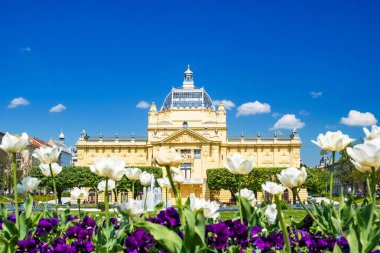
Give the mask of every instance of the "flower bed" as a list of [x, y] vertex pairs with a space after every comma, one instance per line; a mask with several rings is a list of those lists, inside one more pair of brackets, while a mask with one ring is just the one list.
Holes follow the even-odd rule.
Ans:
[[[227, 169], [238, 177], [237, 206], [236, 218], [220, 221], [220, 205], [216, 202], [192, 197], [187, 199], [186, 203], [182, 203], [180, 187], [185, 180], [177, 167], [181, 162], [181, 156], [173, 149], [160, 148], [156, 160], [160, 165], [165, 166], [167, 178], [157, 180], [159, 185], [166, 191], [165, 201], [156, 205], [154, 211], [147, 211], [146, 192], [143, 200], [132, 199], [117, 206], [119, 218], [110, 218], [108, 194], [105, 194], [105, 216], [90, 217], [80, 209], [80, 199], [86, 196], [87, 192], [79, 188], [74, 188], [71, 192], [71, 197], [78, 200], [79, 217], [72, 217], [68, 208], [63, 214], [59, 214], [56, 194], [55, 177], [63, 169], [55, 163], [60, 153], [54, 148], [40, 148], [35, 155], [42, 163], [40, 167], [43, 174], [52, 179], [55, 203], [53, 210], [49, 210], [46, 204], [43, 212], [33, 212], [33, 197], [29, 194], [39, 185], [39, 179], [26, 177], [17, 185], [16, 153], [26, 147], [27, 136], [15, 137], [8, 134], [3, 139], [1, 148], [13, 155], [13, 162], [15, 202], [15, 212], [9, 215], [6, 207], [2, 205], [0, 216], [0, 252], [172, 252], [176, 253], [209, 252], [354, 252], [380, 252], [380, 215], [376, 211], [376, 197], [377, 171], [380, 166], [380, 128], [374, 126], [371, 131], [366, 130], [366, 139], [364, 143], [347, 148], [347, 153], [352, 159], [357, 169], [367, 175], [367, 185], [369, 194], [359, 206], [353, 194], [345, 199], [341, 193], [338, 206], [323, 202], [319, 205], [312, 202], [312, 207], [306, 206], [300, 201], [299, 192], [307, 177], [306, 170], [292, 167], [283, 170], [277, 176], [281, 184], [266, 182], [261, 189], [273, 195], [275, 203], [264, 203], [258, 206], [255, 194], [250, 189], [241, 189], [242, 178], [255, 168], [253, 162], [246, 160], [238, 153], [227, 157], [228, 164]], [[116, 182], [125, 176], [132, 180], [132, 193], [134, 193], [134, 182], [139, 180], [144, 187], [149, 187], [153, 181], [153, 176], [136, 168], [125, 169], [124, 161], [116, 158], [103, 158], [97, 160], [91, 170], [105, 179], [98, 184], [99, 191], [108, 192], [116, 187]], [[291, 221], [290, 227], [285, 225], [280, 197], [286, 188], [291, 189], [307, 215], [301, 222]], [[347, 147], [353, 140], [339, 131], [320, 135], [315, 143], [326, 151], [332, 152], [333, 162], [335, 157], [335, 152], [346, 152]], [[167, 194], [169, 187], [175, 196], [176, 208], [168, 207]], [[23, 210], [19, 210], [17, 194], [26, 194]], [[332, 187], [334, 172], [333, 167], [330, 173], [330, 199], [332, 199]]]

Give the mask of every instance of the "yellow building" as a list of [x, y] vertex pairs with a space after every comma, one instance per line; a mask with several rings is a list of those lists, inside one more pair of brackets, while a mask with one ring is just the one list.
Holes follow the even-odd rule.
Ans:
[[[179, 88], [173, 88], [165, 98], [161, 108], [157, 108], [155, 103], [151, 104], [148, 116], [147, 136], [117, 136], [89, 135], [83, 131], [80, 138], [76, 144], [78, 156], [78, 165], [89, 166], [99, 157], [118, 157], [124, 159], [128, 166], [156, 166], [154, 158], [160, 147], [173, 147], [182, 154], [183, 158], [181, 169], [186, 179], [181, 189], [184, 198], [192, 193], [199, 197], [209, 199], [210, 195], [206, 183], [206, 169], [224, 167], [228, 154], [239, 153], [255, 162], [258, 167], [287, 167], [291, 166], [300, 167], [300, 151], [301, 143], [298, 135], [295, 130], [289, 135], [277, 135], [265, 136], [258, 134], [253, 136], [243, 135], [227, 135], [226, 109], [223, 104], [219, 104], [216, 109], [211, 98], [203, 88], [194, 87], [193, 73], [189, 68], [185, 71], [183, 85]], [[231, 195], [226, 191], [222, 191], [218, 197], [220, 201], [225, 202], [229, 201]], [[293, 198], [290, 193], [289, 199]]]

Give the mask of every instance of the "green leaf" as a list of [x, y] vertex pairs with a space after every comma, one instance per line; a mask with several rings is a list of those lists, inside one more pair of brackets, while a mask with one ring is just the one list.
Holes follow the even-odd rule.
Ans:
[[155, 240], [163, 247], [167, 250], [174, 253], [179, 253], [181, 250], [182, 245], [182, 241], [178, 234], [173, 231], [168, 229], [168, 228], [158, 224], [156, 224], [149, 222], [141, 222], [137, 224], [136, 225], [136, 226], [145, 230], [154, 237]]
[[338, 244], [336, 244], [333, 250], [333, 253], [342, 253], [342, 252]]

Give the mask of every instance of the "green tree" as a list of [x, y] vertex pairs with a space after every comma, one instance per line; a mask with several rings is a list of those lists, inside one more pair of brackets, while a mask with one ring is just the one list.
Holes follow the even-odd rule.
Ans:
[[[235, 199], [235, 195], [238, 190], [238, 176], [230, 173], [228, 169], [224, 168], [218, 168], [216, 169], [209, 169], [206, 171], [207, 177], [207, 182], [209, 189], [217, 191], [222, 190], [229, 190], [233, 198]], [[254, 168], [249, 174], [248, 176], [243, 177], [242, 186], [244, 188], [250, 189], [256, 193], [261, 190], [261, 185], [267, 181], [271, 181], [278, 182], [277, 175], [283, 168]]]
[[[59, 204], [63, 204], [61, 199], [63, 191], [70, 189], [74, 187], [91, 187], [96, 189], [97, 185], [102, 179], [102, 178], [91, 172], [88, 167], [64, 166], [60, 174], [56, 178], [57, 195]], [[45, 177], [41, 172], [40, 167], [33, 167], [29, 174], [29, 176], [35, 177], [41, 180], [40, 186], [44, 187], [48, 186], [52, 190], [52, 182], [51, 178]]]
[[305, 182], [305, 186], [308, 191], [309, 194], [320, 194], [325, 191], [326, 187], [326, 182], [328, 182], [329, 175], [328, 171], [314, 169], [312, 168], [308, 168], [306, 169], [307, 173], [307, 178]]

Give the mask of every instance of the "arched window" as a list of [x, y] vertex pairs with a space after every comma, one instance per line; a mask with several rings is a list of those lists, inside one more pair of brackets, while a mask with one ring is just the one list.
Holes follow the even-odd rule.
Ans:
[[183, 128], [188, 128], [188, 123], [187, 122], [183, 122]]

